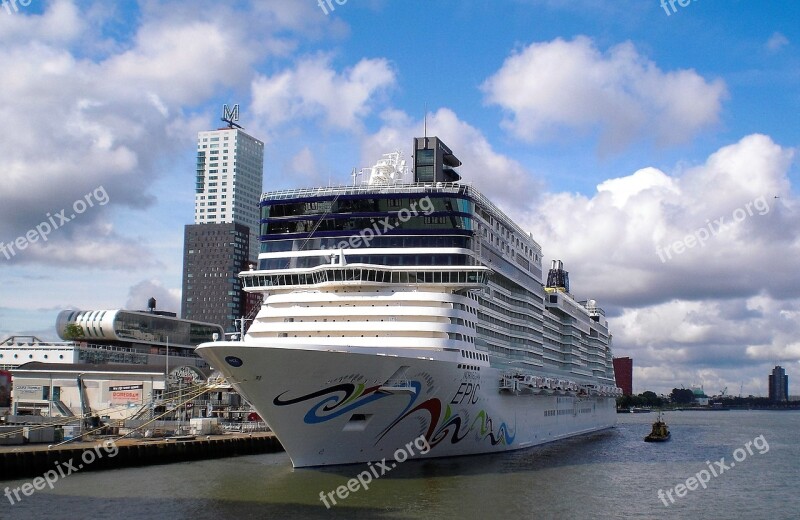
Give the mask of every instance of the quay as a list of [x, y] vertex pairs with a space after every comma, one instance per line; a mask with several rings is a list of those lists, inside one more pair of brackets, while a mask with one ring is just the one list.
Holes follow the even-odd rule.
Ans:
[[216, 435], [200, 435], [193, 438], [159, 439], [115, 439], [110, 437], [89, 442], [75, 442], [51, 448], [47, 445], [0, 446], [0, 481], [42, 476], [46, 471], [55, 470], [91, 471], [160, 464], [226, 457], [279, 452], [284, 449], [272, 432]]

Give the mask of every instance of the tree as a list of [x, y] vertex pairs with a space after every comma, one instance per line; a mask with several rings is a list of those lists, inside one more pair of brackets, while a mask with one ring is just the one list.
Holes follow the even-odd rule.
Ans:
[[63, 337], [68, 340], [73, 340], [82, 339], [84, 336], [84, 332], [81, 326], [75, 323], [70, 323], [65, 326], [64, 330]]
[[654, 407], [658, 407], [662, 406], [662, 400], [655, 392], [651, 391], [646, 391], [639, 395], [646, 401], [647, 406]]
[[663, 404], [663, 400], [654, 393], [656, 392], [646, 391], [638, 395], [629, 395], [617, 398], [617, 404], [618, 408], [645, 407], [661, 407]]
[[673, 389], [670, 395], [670, 398], [672, 402], [680, 404], [687, 404], [691, 403], [694, 399], [694, 395], [691, 389], [681, 389], [673, 388]]

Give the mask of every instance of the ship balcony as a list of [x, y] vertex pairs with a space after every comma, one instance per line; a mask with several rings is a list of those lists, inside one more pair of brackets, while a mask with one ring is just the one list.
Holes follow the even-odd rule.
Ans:
[[245, 291], [252, 292], [288, 288], [303, 288], [336, 285], [378, 285], [442, 286], [449, 290], [468, 289], [478, 289], [486, 286], [491, 269], [479, 266], [467, 266], [417, 267], [409, 268], [360, 264], [351, 264], [346, 266], [324, 265], [309, 269], [270, 271], [245, 271], [239, 274]]

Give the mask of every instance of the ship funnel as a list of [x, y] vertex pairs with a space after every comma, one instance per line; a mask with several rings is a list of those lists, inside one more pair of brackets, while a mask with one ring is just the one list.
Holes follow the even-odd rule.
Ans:
[[548, 274], [546, 286], [547, 288], [560, 289], [568, 293], [570, 292], [569, 283], [569, 277], [568, 272], [563, 269], [563, 262], [559, 260], [553, 260], [551, 263], [551, 268]]

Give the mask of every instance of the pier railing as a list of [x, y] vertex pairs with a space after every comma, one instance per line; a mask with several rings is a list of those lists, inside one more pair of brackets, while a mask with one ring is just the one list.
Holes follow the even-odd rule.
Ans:
[[259, 432], [270, 432], [271, 430], [267, 424], [268, 423], [262, 421], [258, 422], [248, 421], [250, 422], [244, 422], [222, 423], [219, 425], [227, 432], [254, 433]]

